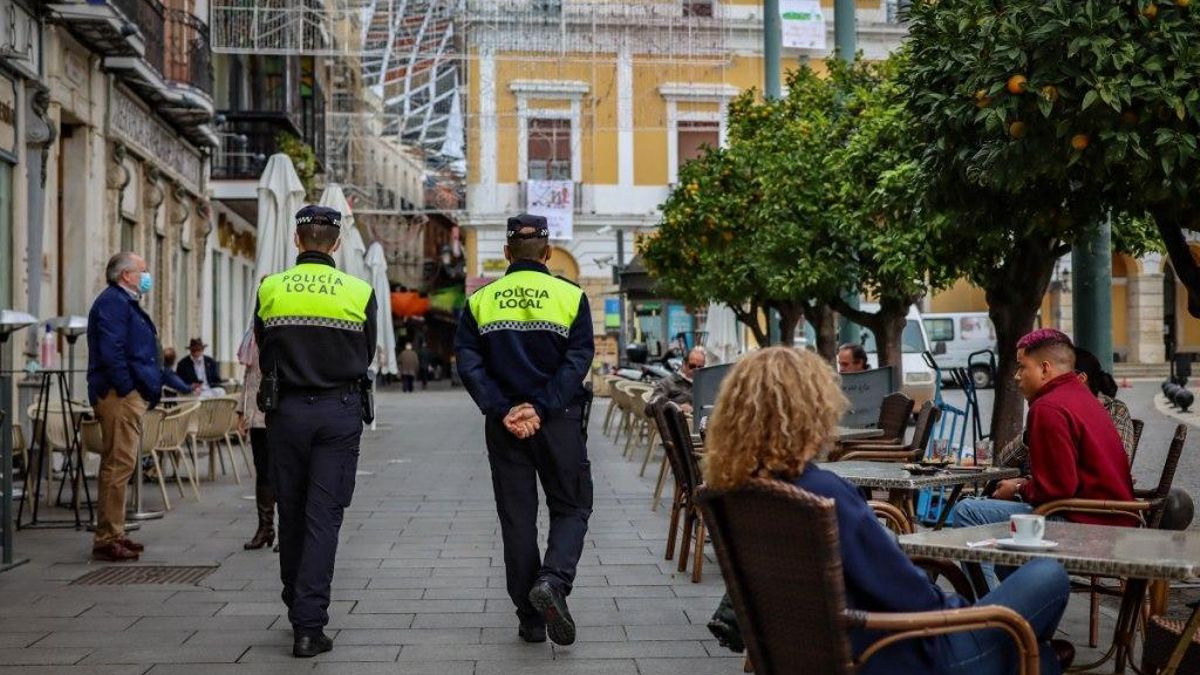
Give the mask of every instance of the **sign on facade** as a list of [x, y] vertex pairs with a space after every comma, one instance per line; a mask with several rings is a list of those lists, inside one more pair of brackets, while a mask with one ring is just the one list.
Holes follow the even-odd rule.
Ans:
[[782, 19], [782, 42], [784, 47], [789, 48], [820, 50], [826, 50], [826, 26], [821, 5], [819, 0], [781, 0], [780, 7]]
[[573, 230], [574, 196], [575, 184], [571, 181], [545, 180], [531, 180], [526, 183], [526, 209], [529, 214], [544, 216], [547, 220], [551, 240], [572, 240]]

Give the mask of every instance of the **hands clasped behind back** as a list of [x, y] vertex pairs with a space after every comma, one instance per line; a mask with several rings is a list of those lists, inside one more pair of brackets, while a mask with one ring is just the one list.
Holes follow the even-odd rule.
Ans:
[[502, 421], [508, 431], [519, 439], [527, 439], [537, 433], [541, 426], [541, 420], [535, 408], [530, 403], [522, 403], [512, 408]]

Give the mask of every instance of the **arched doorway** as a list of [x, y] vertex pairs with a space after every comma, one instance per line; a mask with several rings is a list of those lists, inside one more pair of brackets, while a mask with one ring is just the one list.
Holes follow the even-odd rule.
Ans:
[[574, 257], [566, 250], [558, 246], [551, 246], [551, 253], [547, 265], [551, 273], [577, 283], [580, 275], [580, 269], [578, 264]]

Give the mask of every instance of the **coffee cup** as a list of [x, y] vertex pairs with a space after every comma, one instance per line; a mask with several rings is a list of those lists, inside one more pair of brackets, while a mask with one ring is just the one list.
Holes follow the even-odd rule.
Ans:
[[1045, 516], [1033, 514], [1016, 514], [1011, 516], [1010, 523], [1010, 528], [1013, 541], [1017, 543], [1028, 544], [1036, 544], [1043, 541], [1045, 533]]

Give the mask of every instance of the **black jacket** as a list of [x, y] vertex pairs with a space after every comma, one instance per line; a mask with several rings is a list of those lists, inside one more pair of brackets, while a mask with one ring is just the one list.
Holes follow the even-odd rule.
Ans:
[[114, 390], [121, 398], [136, 390], [152, 408], [161, 398], [162, 381], [157, 332], [152, 320], [128, 291], [111, 283], [95, 300], [89, 312], [87, 333], [88, 353], [88, 369], [87, 378], [89, 399], [92, 404]]
[[[190, 355], [188, 355], [178, 362], [176, 366], [176, 373], [183, 382], [190, 386], [200, 381], [195, 370], [194, 363]], [[222, 381], [215, 360], [206, 355], [202, 357], [205, 365], [206, 382], [209, 387], [219, 386]]]

